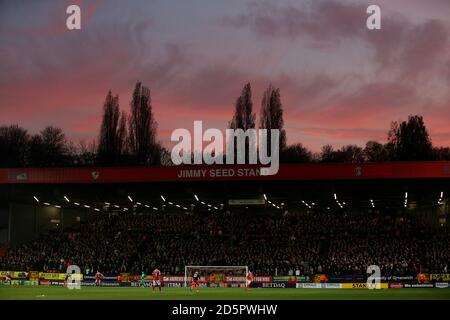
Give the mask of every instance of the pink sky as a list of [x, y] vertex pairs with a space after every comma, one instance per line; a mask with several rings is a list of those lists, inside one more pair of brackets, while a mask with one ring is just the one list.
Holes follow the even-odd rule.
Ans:
[[[170, 132], [181, 127], [191, 129], [194, 120], [203, 120], [205, 127], [225, 128], [232, 115], [235, 101], [246, 81], [252, 84], [255, 110], [258, 115], [263, 90], [270, 84], [279, 87], [285, 111], [285, 125], [289, 144], [300, 142], [317, 152], [325, 143], [339, 147], [346, 144], [362, 145], [371, 138], [384, 143], [391, 120], [405, 120], [410, 113], [423, 115], [435, 145], [450, 145], [450, 38], [450, 4], [447, 0], [311, 1], [127, 1], [109, 0], [79, 1], [82, 12], [82, 31], [65, 30], [65, 8], [74, 1], [0, 2], [0, 125], [16, 123], [34, 133], [49, 125], [61, 126], [73, 142], [95, 139], [98, 135], [103, 101], [109, 89], [120, 96], [120, 107], [128, 112], [131, 93], [137, 80], [151, 88], [155, 116], [159, 124], [158, 137], [166, 146], [170, 146]], [[382, 9], [382, 30], [370, 31], [365, 28], [366, 8], [369, 3], [379, 4]]]

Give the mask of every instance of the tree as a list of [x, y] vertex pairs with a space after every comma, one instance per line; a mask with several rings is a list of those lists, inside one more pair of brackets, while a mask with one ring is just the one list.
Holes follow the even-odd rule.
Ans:
[[268, 143], [268, 153], [271, 149], [271, 136], [270, 129], [279, 129], [280, 133], [279, 144], [279, 150], [281, 154], [286, 147], [286, 133], [284, 129], [283, 111], [283, 107], [281, 101], [280, 92], [279, 88], [274, 88], [271, 84], [264, 93], [261, 106], [260, 125], [260, 129], [268, 129], [268, 135], [267, 133]]
[[399, 124], [394, 122], [391, 126], [388, 136], [388, 144], [392, 147], [394, 154], [396, 160], [431, 160], [433, 156], [431, 139], [430, 138], [422, 116], [414, 115], [410, 115], [407, 121], [404, 121]]
[[20, 167], [26, 165], [26, 161], [27, 147], [29, 139], [29, 136], [26, 130], [21, 128], [17, 125], [13, 125], [9, 126], [4, 126], [0, 127], [0, 166], [7, 167]]
[[43, 143], [42, 138], [40, 134], [36, 134], [31, 137], [29, 141], [28, 151], [27, 164], [31, 166], [40, 167], [45, 166], [46, 162], [45, 156], [43, 152]]
[[386, 144], [385, 143], [385, 147], [389, 161], [393, 161], [397, 160], [396, 148], [398, 143], [397, 132], [398, 134], [399, 127], [399, 123], [396, 121], [392, 121], [390, 125], [390, 128], [388, 132], [388, 140]]
[[350, 145], [344, 146], [338, 150], [334, 150], [331, 145], [326, 145], [322, 147], [321, 158], [321, 162], [334, 162], [355, 163], [359, 163], [364, 162], [364, 153], [361, 147], [354, 145]]
[[363, 151], [364, 153], [365, 160], [369, 162], [382, 162], [387, 161], [389, 160], [389, 156], [387, 148], [382, 144], [376, 141], [368, 141]]
[[[235, 106], [235, 111], [232, 119], [229, 124], [229, 128], [234, 130], [239, 129], [246, 130], [255, 128], [255, 121], [256, 117], [253, 111], [253, 107], [251, 87], [250, 83], [247, 83], [243, 88], [241, 94], [237, 99]], [[246, 158], [247, 162], [249, 158], [249, 140], [247, 137], [245, 142]], [[235, 137], [234, 146], [234, 153], [236, 158], [237, 140]]]
[[336, 162], [355, 163], [359, 163], [364, 162], [364, 154], [362, 148], [358, 146], [354, 145], [346, 145], [348, 146], [343, 146], [341, 149], [336, 152]]
[[71, 164], [67, 150], [66, 142], [66, 138], [61, 128], [51, 126], [47, 126], [40, 132], [41, 140], [42, 146], [41, 144], [43, 158], [45, 162], [45, 166], [65, 166]]
[[81, 140], [76, 148], [75, 146], [74, 148], [75, 152], [74, 161], [78, 166], [94, 166], [96, 163], [98, 158], [97, 153], [98, 155], [98, 147], [95, 140], [93, 140], [87, 144], [85, 140]]
[[450, 160], [450, 148], [448, 147], [436, 147], [434, 148], [433, 149], [433, 159], [436, 160]]
[[282, 153], [281, 162], [286, 163], [302, 163], [311, 162], [313, 158], [313, 156], [311, 152], [305, 147], [300, 143], [296, 143], [298, 144], [291, 145], [285, 148], [284, 152]]
[[120, 158], [124, 158], [122, 157], [127, 154], [128, 150], [127, 139], [127, 126], [126, 128], [127, 122], [127, 116], [125, 112], [122, 112], [121, 116], [120, 117], [118, 126], [117, 131], [117, 149], [118, 153], [120, 156]]
[[137, 82], [133, 94], [131, 105], [131, 114], [129, 120], [129, 128], [128, 132], [129, 136], [129, 144], [130, 152], [135, 164], [140, 165], [150, 165], [159, 164], [160, 160], [159, 154], [160, 150], [160, 146], [156, 141], [156, 136], [157, 124], [153, 116], [151, 103], [150, 90], [139, 82]]
[[98, 151], [99, 164], [106, 165], [118, 164], [122, 151], [124, 135], [122, 125], [123, 127], [122, 118], [120, 120], [119, 99], [117, 95], [113, 96], [109, 90], [103, 108], [103, 114], [100, 132]]
[[256, 117], [253, 111], [253, 107], [251, 87], [250, 83], [247, 83], [243, 88], [241, 94], [238, 98], [235, 105], [235, 112], [233, 118], [229, 124], [229, 128], [234, 129], [241, 129], [246, 130], [255, 128], [255, 119]]
[[67, 143], [65, 136], [61, 128], [48, 126], [37, 134], [33, 135], [29, 140], [27, 154], [27, 165], [31, 166], [42, 167], [68, 166], [76, 164], [78, 156], [76, 148], [74, 148], [72, 144]]
[[170, 152], [165, 148], [162, 147], [161, 150], [160, 155], [160, 159], [161, 165], [166, 166], [172, 166], [174, 165], [172, 161]]
[[334, 150], [332, 146], [328, 144], [322, 147], [321, 156], [321, 161], [324, 162], [335, 162], [335, 155]]

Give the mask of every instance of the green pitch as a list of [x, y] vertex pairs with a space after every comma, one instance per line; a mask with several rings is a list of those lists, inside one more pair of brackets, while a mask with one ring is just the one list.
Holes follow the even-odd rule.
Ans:
[[285, 300], [308, 300], [315, 299], [328, 300], [332, 299], [343, 300], [372, 300], [383, 299], [387, 300], [404, 299], [408, 300], [441, 299], [450, 300], [450, 289], [440, 289], [436, 288], [426, 289], [383, 289], [379, 290], [357, 289], [297, 289], [255, 288], [247, 291], [241, 288], [202, 288], [199, 293], [191, 293], [187, 288], [165, 288], [162, 293], [152, 292], [151, 288], [119, 287], [83, 287], [79, 290], [71, 290], [60, 287], [18, 287], [0, 286], [0, 300], [12, 299], [43, 300], [138, 300], [206, 300], [210, 299], [225, 300], [262, 300], [266, 299]]

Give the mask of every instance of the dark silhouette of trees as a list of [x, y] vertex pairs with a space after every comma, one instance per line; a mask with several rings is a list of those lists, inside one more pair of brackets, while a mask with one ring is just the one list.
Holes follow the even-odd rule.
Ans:
[[434, 148], [433, 149], [433, 159], [438, 160], [450, 160], [450, 148], [448, 147], [436, 147]]
[[407, 121], [400, 122], [392, 122], [388, 135], [388, 142], [384, 145], [375, 141], [368, 141], [363, 151], [359, 146], [349, 145], [335, 151], [331, 145], [327, 145], [322, 148], [320, 159], [321, 162], [345, 162], [356, 163], [365, 161], [372, 162], [379, 162], [401, 160], [401, 161], [436, 160], [445, 160], [450, 158], [450, 148], [433, 148], [427, 129], [421, 116], [416, 115], [414, 116], [409, 116]]
[[300, 143], [296, 143], [298, 144], [291, 145], [285, 148], [284, 152], [281, 155], [281, 159], [279, 160], [283, 163], [305, 163], [312, 162], [313, 160], [313, 156], [311, 152], [305, 147]]
[[45, 128], [38, 134], [30, 136], [25, 129], [21, 128], [16, 125], [6, 127], [0, 127], [0, 152], [2, 155], [0, 158], [0, 163], [2, 167], [45, 166], [51, 167], [72, 165], [73, 163], [70, 153], [68, 152], [68, 148], [64, 133], [60, 128], [49, 126]]
[[389, 152], [386, 146], [376, 141], [368, 141], [363, 151], [365, 160], [369, 162], [382, 162], [389, 161], [390, 157]]
[[138, 82], [134, 88], [131, 104], [131, 113], [128, 125], [128, 136], [129, 150], [132, 163], [138, 165], [155, 165], [160, 163], [160, 155], [161, 147], [156, 141], [156, 136], [157, 124], [153, 115], [151, 102], [150, 89]]
[[119, 121], [117, 129], [117, 147], [118, 153], [121, 159], [128, 153], [127, 134], [127, 117], [126, 113], [122, 111]]
[[67, 166], [70, 162], [70, 156], [68, 152], [66, 137], [61, 128], [50, 126], [48, 126], [40, 132], [41, 140], [41, 151], [45, 160], [45, 164], [44, 165], [57, 167], [58, 166]]
[[337, 160], [338, 162], [357, 163], [365, 162], [364, 161], [364, 153], [362, 148], [358, 146], [354, 145], [346, 145], [348, 146], [344, 146], [339, 150], [337, 152], [337, 156], [336, 154]]
[[280, 146], [279, 150], [281, 155], [283, 153], [286, 147], [286, 133], [284, 129], [283, 108], [281, 101], [280, 92], [279, 88], [274, 88], [271, 84], [264, 93], [262, 101], [260, 119], [260, 129], [268, 129], [268, 153], [271, 149], [270, 140], [271, 142], [271, 136], [270, 129], [279, 129], [280, 133], [279, 146]]
[[390, 160], [395, 160], [396, 154], [396, 147], [398, 143], [398, 139], [397, 134], [399, 130], [399, 123], [396, 121], [392, 121], [390, 125], [390, 128], [388, 132], [388, 136], [386, 145], [386, 149], [389, 155]]
[[358, 146], [354, 145], [350, 145], [344, 146], [338, 150], [334, 150], [331, 145], [326, 145], [322, 147], [321, 157], [320, 158], [321, 162], [334, 163], [338, 162], [355, 163], [359, 163], [364, 162], [364, 153], [362, 148]]
[[73, 147], [73, 152], [72, 152], [74, 164], [77, 166], [93, 166], [98, 164], [98, 148], [95, 140], [91, 141], [90, 143], [86, 143], [83, 139], [77, 147]]
[[126, 137], [126, 126], [124, 116], [120, 117], [119, 102], [119, 97], [111, 95], [113, 94], [109, 90], [103, 108], [103, 115], [100, 132], [98, 148], [98, 160], [100, 165], [115, 165], [120, 164], [121, 157], [123, 153], [124, 144], [124, 140]]
[[255, 128], [255, 122], [256, 116], [253, 110], [252, 94], [251, 87], [250, 83], [247, 83], [243, 88], [241, 94], [238, 98], [235, 105], [235, 110], [233, 118], [229, 124], [229, 128], [234, 129], [241, 129], [246, 130]]
[[[241, 129], [245, 131], [249, 129], [254, 129], [256, 116], [253, 111], [253, 107], [251, 87], [250, 83], [247, 83], [243, 88], [240, 96], [237, 98], [235, 106], [235, 111], [232, 119], [229, 123], [228, 128], [236, 130], [237, 129]], [[249, 140], [250, 139], [246, 138], [245, 144], [246, 156], [246, 162], [249, 158]], [[237, 140], [235, 137], [234, 142], [234, 154], [236, 158]]]
[[336, 162], [336, 160], [334, 154], [334, 150], [332, 146], [328, 144], [324, 146], [323, 146], [321, 151], [321, 155], [320, 158], [321, 162]]
[[408, 120], [400, 123], [392, 123], [388, 136], [388, 142], [393, 152], [393, 160], [399, 160], [403, 161], [408, 160], [432, 160], [433, 156], [432, 143], [427, 129], [424, 123], [422, 116], [414, 115], [409, 115]]
[[26, 158], [29, 136], [26, 130], [21, 128], [17, 125], [13, 125], [9, 126], [4, 126], [0, 127], [0, 165], [3, 167], [21, 167], [26, 165]]
[[[24, 129], [14, 125], [0, 127], [0, 167], [14, 167], [33, 166], [40, 167], [114, 165], [173, 165], [169, 152], [157, 142], [157, 125], [152, 109], [150, 89], [137, 82], [134, 88], [130, 105], [131, 111], [129, 115], [120, 110], [118, 96], [109, 91], [104, 102], [102, 120], [97, 147], [95, 140], [88, 145], [82, 141], [76, 148], [72, 142], [68, 142], [61, 128], [48, 126], [37, 134], [31, 135]], [[283, 110], [279, 89], [270, 85], [263, 94], [259, 123], [260, 129], [268, 129], [268, 149], [270, 153], [270, 129], [280, 129], [280, 162], [287, 163], [323, 162], [335, 163], [340, 162], [355, 163], [366, 162], [437, 160], [450, 160], [450, 147], [433, 147], [430, 137], [422, 116], [410, 115], [406, 121], [391, 123], [386, 145], [376, 141], [368, 141], [363, 149], [355, 145], [346, 145], [336, 151], [331, 145], [324, 145], [320, 153], [314, 154], [300, 143], [286, 146], [286, 133], [284, 129]], [[228, 124], [228, 128], [246, 130], [256, 128], [256, 118], [253, 108], [251, 84], [246, 83], [236, 101], [233, 118]], [[249, 141], [247, 137], [246, 144], [246, 160], [249, 160]]]
[[28, 155], [27, 164], [31, 166], [40, 167], [45, 166], [46, 164], [46, 158], [44, 153], [43, 152], [43, 143], [42, 138], [40, 134], [36, 134], [31, 137], [29, 142], [28, 151]]
[[167, 148], [162, 147], [160, 153], [160, 164], [164, 166], [170, 166], [174, 165], [172, 161], [170, 152], [166, 149]]

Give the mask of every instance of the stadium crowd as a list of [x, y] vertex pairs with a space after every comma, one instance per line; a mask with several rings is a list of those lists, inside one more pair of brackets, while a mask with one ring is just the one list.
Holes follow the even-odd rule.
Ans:
[[145, 214], [121, 213], [117, 215], [105, 214], [95, 214], [76, 231], [53, 232], [28, 243], [9, 248], [6, 255], [0, 258], [0, 270], [65, 272], [68, 265], [77, 263], [85, 274], [93, 274], [98, 270], [106, 274], [117, 274], [121, 272], [139, 273], [158, 267], [164, 274], [179, 275], [184, 274], [184, 265], [248, 265], [256, 275], [307, 275], [325, 273], [330, 275], [347, 274], [365, 274], [368, 265], [379, 265], [383, 275], [415, 275], [420, 272], [447, 273], [450, 262], [450, 236], [431, 228], [413, 215], [394, 216], [377, 213], [360, 212], [346, 213], [326, 211], [264, 215], [247, 215], [227, 212], [219, 213], [171, 213]]

